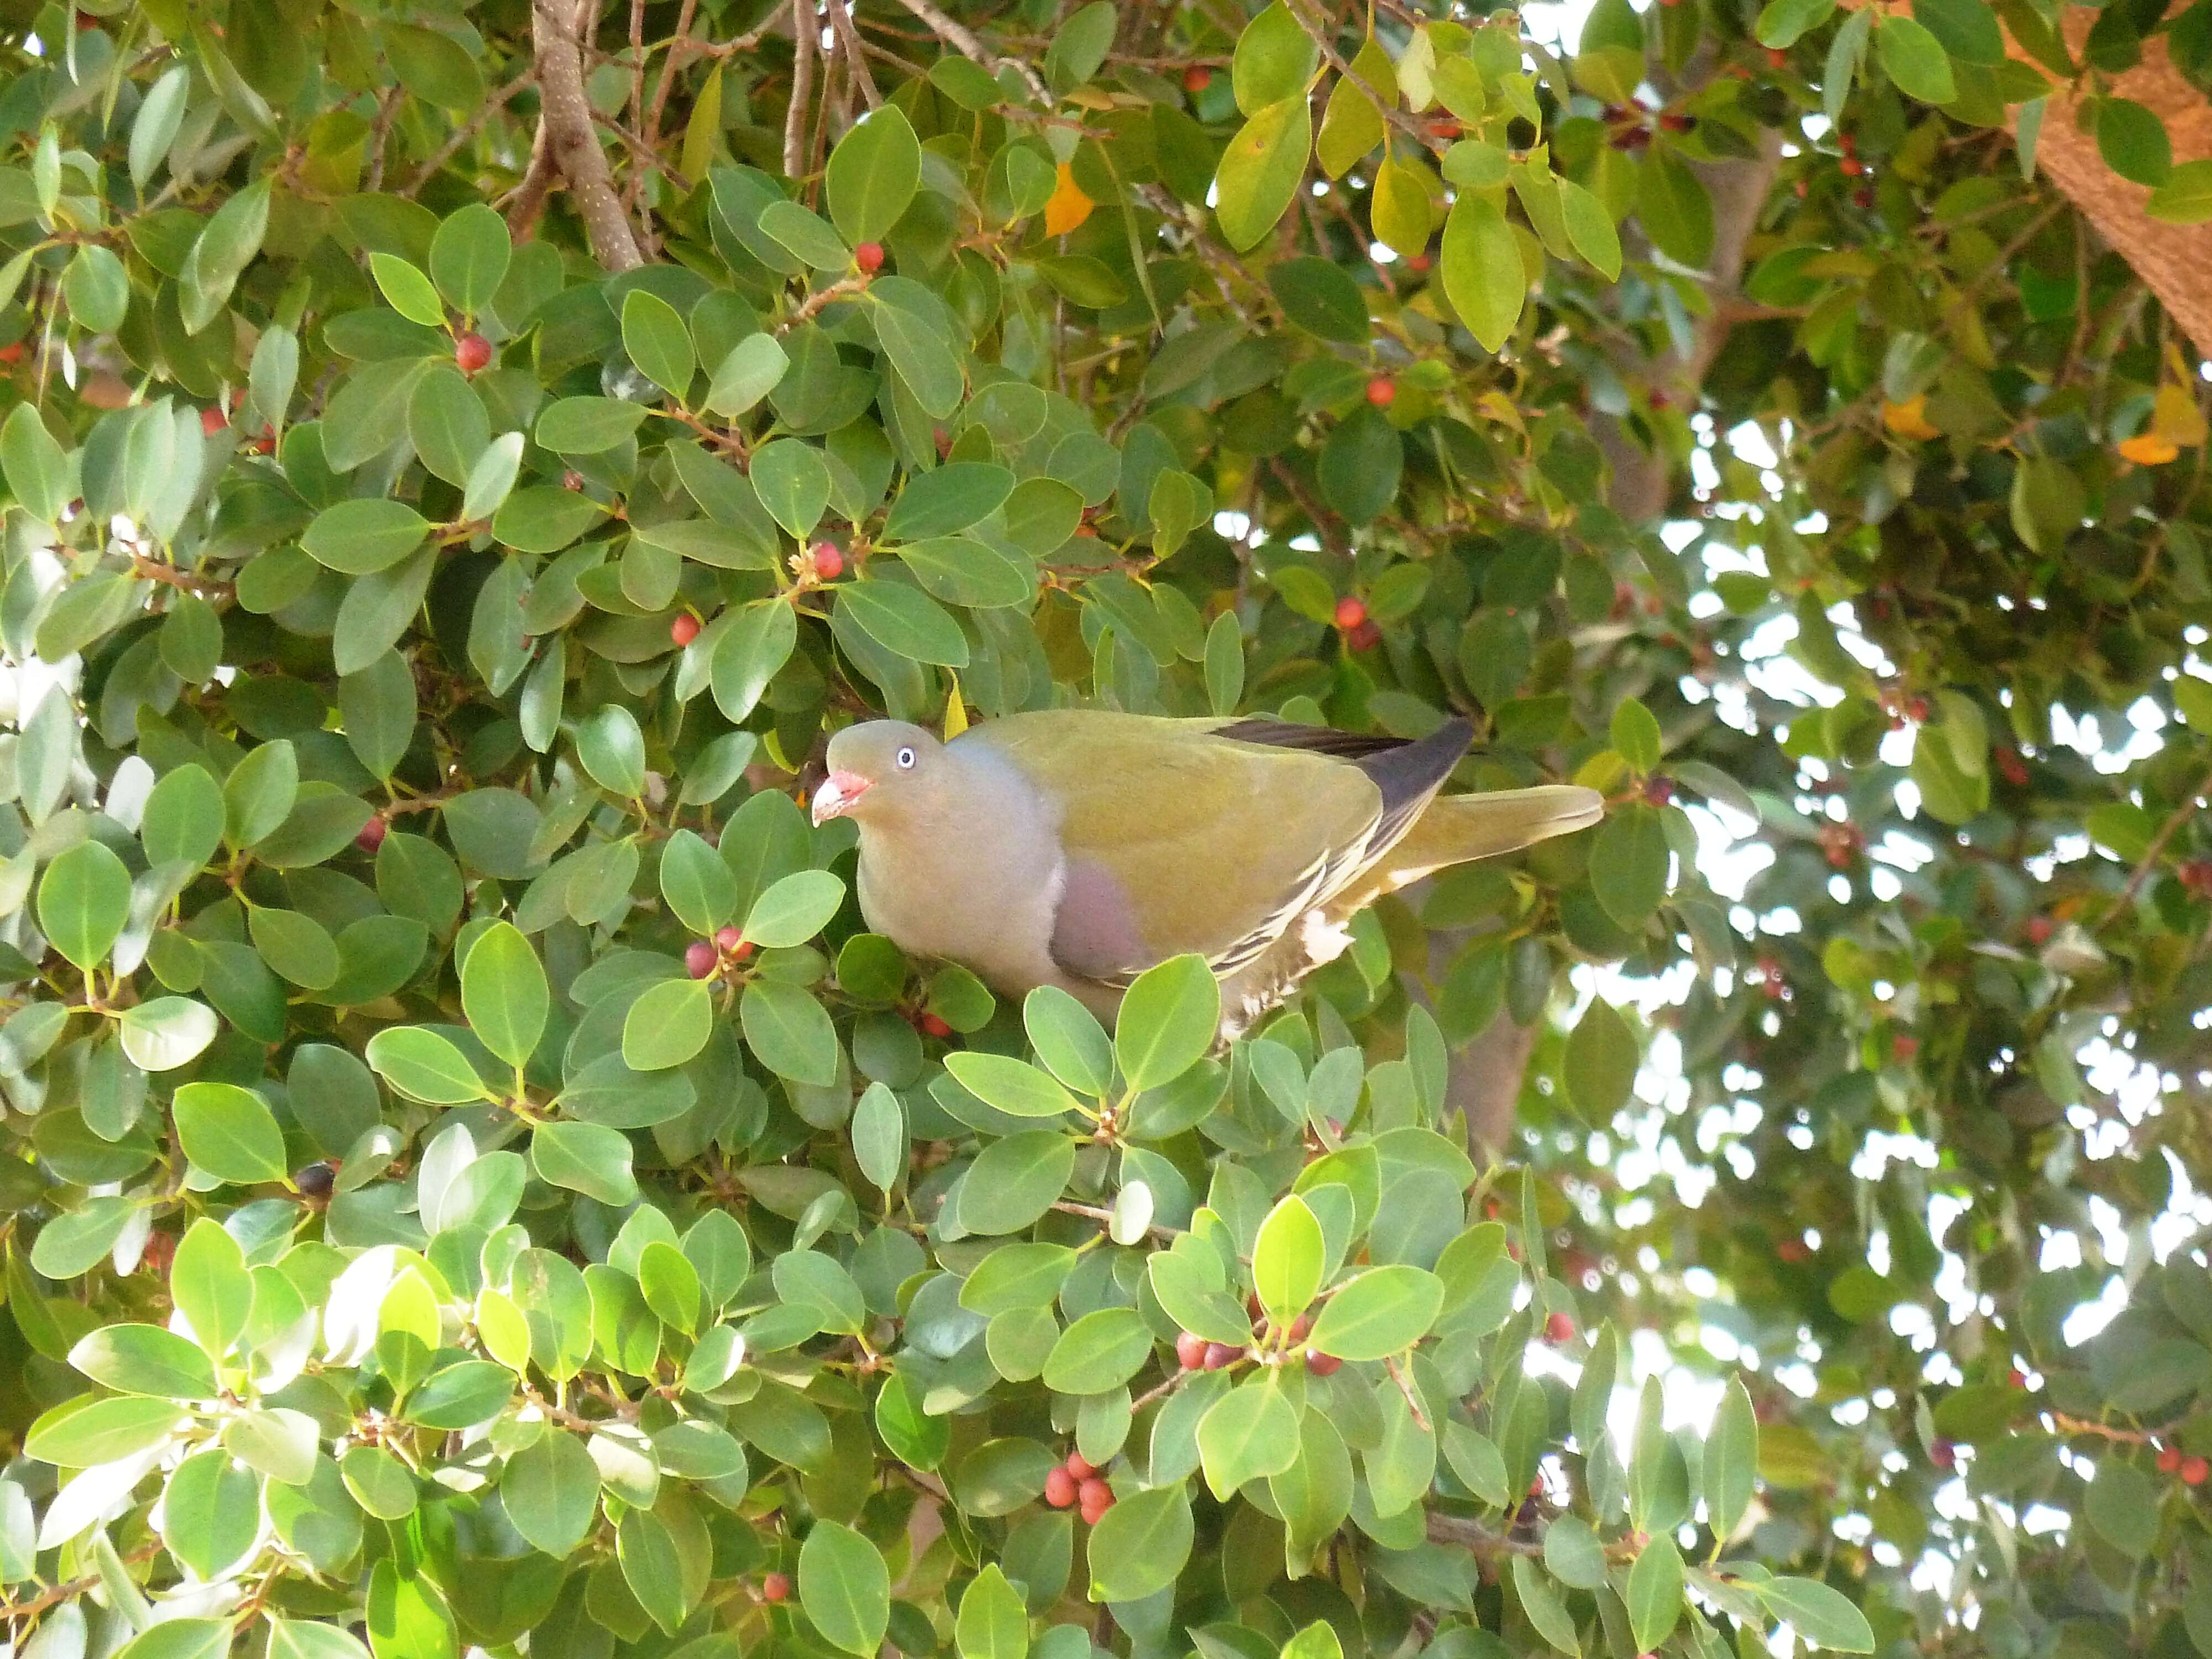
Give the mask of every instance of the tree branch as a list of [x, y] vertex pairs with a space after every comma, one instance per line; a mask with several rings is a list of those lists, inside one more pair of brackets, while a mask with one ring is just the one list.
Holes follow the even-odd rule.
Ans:
[[942, 41], [978, 64], [991, 69], [1011, 63], [1042, 103], [1049, 108], [1054, 101], [1037, 70], [1026, 62], [1012, 58], [994, 58], [986, 53], [976, 37], [928, 0], [899, 0], [906, 10], [927, 25]]
[[[635, 269], [645, 263], [598, 139], [582, 73], [580, 28], [562, 16], [568, 0], [532, 0], [532, 37], [541, 99], [540, 125], [550, 164], [567, 183], [584, 224], [592, 254], [603, 267], [618, 272]], [[584, 15], [588, 15], [592, 0], [585, 0]]]

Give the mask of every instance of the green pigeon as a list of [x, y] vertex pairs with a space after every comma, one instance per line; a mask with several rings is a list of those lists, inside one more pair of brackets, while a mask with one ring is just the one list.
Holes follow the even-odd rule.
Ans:
[[1194, 952], [1208, 961], [1222, 984], [1223, 1036], [1235, 1036], [1346, 946], [1349, 919], [1374, 899], [1445, 866], [1510, 852], [1597, 822], [1603, 805], [1595, 791], [1564, 784], [1445, 797], [1438, 791], [1472, 743], [1471, 726], [1457, 719], [1412, 742], [1265, 719], [1177, 719], [1069, 708], [1019, 714], [978, 724], [946, 743], [912, 723], [874, 720], [841, 730], [827, 746], [828, 776], [811, 799], [815, 823], [849, 816], [859, 828], [859, 900], [868, 925], [913, 956], [957, 963], [1011, 997], [1048, 984], [1069, 991], [1109, 1023], [1134, 976], [1170, 957]]

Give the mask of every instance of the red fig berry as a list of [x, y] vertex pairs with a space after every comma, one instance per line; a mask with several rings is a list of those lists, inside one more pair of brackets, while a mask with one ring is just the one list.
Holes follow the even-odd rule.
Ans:
[[313, 1200], [326, 1200], [333, 1191], [337, 1170], [328, 1161], [319, 1161], [305, 1166], [295, 1173], [291, 1183], [304, 1198]]
[[166, 1276], [173, 1261], [178, 1238], [176, 1234], [156, 1231], [149, 1234], [141, 1251], [138, 1271], [156, 1277]]
[[718, 964], [716, 948], [709, 940], [699, 939], [691, 942], [686, 948], [684, 960], [687, 971], [694, 980], [708, 978], [716, 971]]
[[1854, 156], [1847, 155], [1838, 162], [1839, 170], [1845, 177], [1859, 177], [1867, 171], [1865, 162]]
[[1071, 1452], [1065, 1461], [1064, 1467], [1067, 1473], [1078, 1481], [1089, 1481], [1098, 1475], [1099, 1470], [1079, 1452]]
[[1390, 377], [1378, 375], [1370, 379], [1366, 385], [1364, 393], [1367, 402], [1378, 409], [1389, 407], [1396, 394], [1395, 382]]
[[1346, 634], [1346, 643], [1354, 652], [1364, 652], [1375, 649], [1381, 642], [1382, 635], [1379, 629], [1372, 621], [1364, 621]]
[[2178, 1446], [2167, 1445], [2158, 1452], [2155, 1467], [2160, 1473], [2172, 1474], [2179, 1471], [2183, 1460], [2183, 1455]]
[[1114, 1504], [1115, 1497], [1110, 1487], [1103, 1480], [1094, 1477], [1082, 1481], [1078, 1489], [1082, 1512], [1085, 1522], [1093, 1525]]
[[885, 260], [885, 252], [880, 242], [866, 241], [858, 245], [854, 250], [854, 264], [864, 274], [872, 275], [880, 270]]
[[1222, 1370], [1235, 1363], [1241, 1352], [1237, 1347], [1221, 1342], [1208, 1342], [1203, 1359], [1203, 1368], [1209, 1370]]
[[2203, 1455], [2191, 1455], [2184, 1459], [2179, 1471], [2180, 1479], [2185, 1485], [2193, 1487], [2203, 1485], [2212, 1472], [2212, 1463]]
[[741, 930], [734, 925], [726, 925], [718, 930], [714, 937], [715, 947], [723, 954], [734, 955], [744, 950], [745, 945]]
[[1188, 1331], [1182, 1331], [1176, 1336], [1175, 1346], [1178, 1361], [1182, 1370], [1194, 1370], [1202, 1369], [1205, 1364], [1208, 1346], [1205, 1339]]
[[1052, 1508], [1063, 1510], [1073, 1506], [1078, 1500], [1079, 1487], [1076, 1479], [1065, 1467], [1056, 1467], [1048, 1472], [1045, 1479], [1043, 1494], [1046, 1501]]
[[1947, 1438], [1938, 1438], [1929, 1447], [1929, 1460], [1937, 1468], [1947, 1471], [1954, 1469], [1956, 1462], [1955, 1443]]
[[1767, 58], [1770, 67], [1780, 70], [1787, 65], [1789, 59], [1787, 52], [1782, 49], [1770, 48], [1767, 52]]
[[1334, 1374], [1342, 1366], [1341, 1358], [1309, 1348], [1304, 1356], [1306, 1368], [1309, 1374], [1313, 1376], [1326, 1377]]
[[1919, 1042], [1917, 1038], [1910, 1035], [1902, 1033], [1893, 1036], [1892, 1048], [1893, 1057], [1901, 1062], [1909, 1062], [1916, 1057], [1919, 1048]]
[[2047, 943], [2056, 930], [2056, 922], [2048, 915], [2038, 915], [2028, 919], [2025, 926], [2026, 937], [2032, 945], [2039, 945]]
[[1838, 145], [1842, 153], [1846, 155], [1855, 155], [1856, 151], [1856, 142], [1855, 135], [1848, 131], [1840, 131], [1838, 135]]
[[201, 410], [201, 422], [204, 435], [212, 437], [225, 429], [228, 423], [224, 413], [218, 406], [210, 406]]
[[686, 611], [672, 619], [670, 629], [670, 637], [678, 647], [688, 647], [701, 633], [701, 625], [698, 617]]
[[1204, 91], [1211, 84], [1212, 70], [1207, 66], [1194, 64], [1185, 70], [1182, 83], [1186, 91], [1194, 94]]
[[1431, 268], [1431, 263], [1430, 256], [1425, 252], [1409, 255], [1404, 262], [1407, 270], [1417, 274], [1425, 273]]
[[1338, 601], [1334, 612], [1334, 625], [1340, 630], [1348, 631], [1357, 629], [1368, 620], [1368, 612], [1364, 602], [1356, 596], [1346, 596]]
[[1852, 199], [1855, 205], [1863, 210], [1872, 210], [1875, 205], [1876, 198], [1873, 188], [1869, 185], [1861, 187], [1853, 192]]
[[494, 356], [491, 343], [480, 334], [471, 331], [457, 337], [453, 354], [455, 364], [464, 374], [471, 375], [489, 366]]
[[2024, 1390], [2028, 1388], [2028, 1380], [2026, 1373], [2015, 1366], [2008, 1372], [2008, 1385], [2014, 1389]]
[[835, 544], [825, 540], [816, 544], [811, 550], [810, 559], [814, 575], [820, 580], [835, 580], [844, 570], [844, 555]]
[[388, 832], [389, 827], [387, 821], [380, 815], [370, 818], [362, 827], [356, 837], [356, 845], [367, 853], [374, 854], [382, 844]]
[[18, 340], [0, 348], [0, 365], [11, 365], [21, 361], [26, 353], [23, 341]]
[[949, 1038], [952, 1034], [952, 1027], [940, 1017], [933, 1012], [925, 1012], [921, 1018], [920, 1024], [921, 1030], [929, 1036], [940, 1039]]
[[761, 1595], [763, 1600], [771, 1603], [779, 1603], [787, 1599], [792, 1590], [792, 1582], [787, 1576], [781, 1572], [770, 1572], [762, 1580]]
[[1544, 1330], [1546, 1340], [1554, 1344], [1563, 1344], [1571, 1340], [1575, 1334], [1575, 1322], [1571, 1316], [1563, 1311], [1554, 1311], [1547, 1317]]
[[1301, 1314], [1294, 1320], [1287, 1333], [1289, 1340], [1293, 1344], [1303, 1343], [1310, 1332], [1313, 1322], [1311, 1315]]

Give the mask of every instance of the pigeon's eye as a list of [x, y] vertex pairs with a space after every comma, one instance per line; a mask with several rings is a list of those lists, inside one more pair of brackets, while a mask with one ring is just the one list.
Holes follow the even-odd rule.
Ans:
[[897, 750], [896, 757], [896, 763], [902, 769], [911, 769], [915, 764], [915, 750], [910, 747], [902, 747]]

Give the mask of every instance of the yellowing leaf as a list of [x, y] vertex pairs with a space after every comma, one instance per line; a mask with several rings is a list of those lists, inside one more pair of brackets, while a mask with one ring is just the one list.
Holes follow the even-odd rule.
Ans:
[[2161, 465], [2174, 460], [2179, 453], [2179, 446], [2153, 432], [2143, 433], [2121, 441], [2117, 446], [2118, 453], [2124, 459], [2141, 465]]
[[2208, 426], [2197, 404], [2186, 386], [2169, 380], [2160, 386], [2155, 398], [2150, 431], [2164, 441], [2179, 447], [2194, 447], [2205, 441]]
[[951, 688], [942, 726], [942, 741], [949, 742], [963, 733], [969, 727], [969, 722], [965, 705], [960, 691], [957, 675], [948, 672]]
[[1925, 441], [1940, 437], [1941, 432], [1926, 417], [1926, 395], [1917, 394], [1903, 403], [1885, 402], [1882, 408], [1882, 417], [1886, 428], [1895, 435], [1915, 441]]
[[1049, 235], [1061, 235], [1072, 232], [1085, 223], [1095, 207], [1094, 202], [1075, 184], [1071, 166], [1063, 162], [1058, 167], [1056, 188], [1045, 206], [1045, 228]]
[[[1340, 77], [1328, 98], [1317, 143], [1317, 154], [1323, 170], [1332, 179], [1340, 178], [1384, 139], [1388, 129], [1382, 107], [1348, 77]], [[1351, 63], [1352, 70], [1367, 87], [1394, 101], [1397, 93], [1396, 70], [1381, 45], [1370, 38]]]

